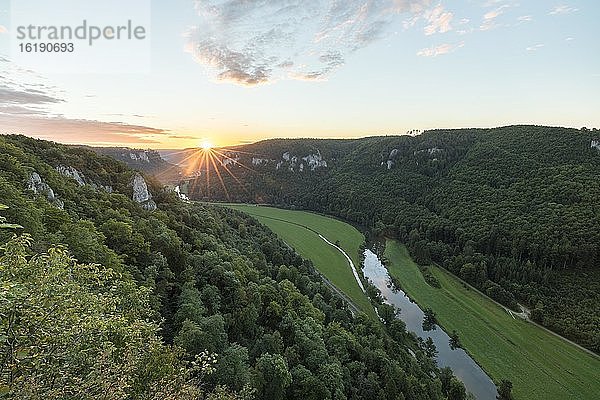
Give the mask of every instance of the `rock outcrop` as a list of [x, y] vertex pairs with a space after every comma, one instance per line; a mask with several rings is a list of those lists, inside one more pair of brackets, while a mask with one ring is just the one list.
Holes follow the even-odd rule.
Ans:
[[600, 139], [596, 139], [591, 141], [591, 148], [594, 148], [600, 151]]
[[133, 178], [131, 184], [133, 189], [133, 193], [132, 198], [135, 202], [139, 203], [144, 209], [149, 211], [153, 211], [157, 209], [156, 203], [152, 200], [152, 196], [148, 189], [147, 185], [144, 179], [140, 173], [136, 173]]
[[65, 204], [59, 199], [58, 199], [54, 191], [48, 184], [44, 182], [40, 175], [34, 171], [30, 176], [27, 182], [27, 188], [37, 195], [45, 195], [48, 201], [54, 205], [58, 208], [63, 209]]
[[[283, 152], [281, 159], [275, 165], [275, 169], [279, 170], [285, 166], [289, 171], [294, 172], [314, 171], [320, 168], [327, 168], [328, 164], [326, 160], [324, 160], [320, 152], [317, 149], [317, 152], [313, 154], [309, 154], [301, 157], [293, 155], [289, 152]], [[269, 160], [275, 164], [276, 160]]]
[[175, 192], [180, 199], [184, 201], [188, 201], [190, 200], [187, 194], [182, 192], [182, 191], [179, 185], [174, 188], [174, 190]]
[[320, 152], [318, 150], [316, 154], [310, 154], [302, 158], [307, 164], [311, 171], [315, 171], [318, 168], [326, 168], [328, 165], [326, 160], [324, 160]]
[[389, 155], [387, 160], [381, 162], [381, 166], [386, 166], [387, 170], [391, 170], [394, 166], [396, 162], [396, 160], [399, 154], [399, 150], [397, 149], [392, 149]]
[[73, 167], [69, 166], [60, 165], [56, 167], [57, 172], [64, 176], [71, 178], [75, 180], [79, 186], [84, 186], [86, 183], [84, 175], [79, 171]]
[[55, 168], [60, 174], [76, 181], [79, 186], [89, 185], [95, 190], [101, 190], [110, 193], [114, 192], [112, 186], [108, 185], [99, 184], [90, 180], [91, 179], [86, 178], [84, 174], [80, 171], [71, 166], [60, 165]]

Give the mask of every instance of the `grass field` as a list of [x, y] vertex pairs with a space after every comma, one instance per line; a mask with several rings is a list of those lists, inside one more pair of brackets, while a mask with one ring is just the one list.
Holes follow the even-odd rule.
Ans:
[[473, 290], [465, 288], [459, 280], [438, 267], [430, 267], [432, 274], [440, 281], [441, 289], [432, 288], [425, 282], [420, 270], [410, 257], [406, 248], [395, 241], [387, 240], [385, 255], [389, 262], [389, 274], [400, 281], [403, 290], [422, 307], [430, 307], [436, 312], [438, 320], [447, 332], [455, 330], [459, 333], [461, 342], [465, 348], [494, 380], [507, 379], [513, 382], [513, 392], [517, 400], [563, 400], [568, 399], [587, 400], [600, 399], [600, 359], [591, 355], [530, 323], [518, 318], [514, 319], [500, 306]]
[[277, 209], [277, 208], [237, 204], [227, 204], [227, 206], [250, 214], [267, 226], [303, 257], [312, 261], [317, 269], [339, 289], [347, 295], [361, 310], [374, 317], [375, 313], [366, 295], [362, 292], [355, 279], [346, 259], [341, 252], [325, 242], [314, 231], [318, 232], [333, 243], [339, 240], [339, 245], [351, 258], [356, 268], [360, 270], [359, 246], [365, 241], [363, 235], [355, 228], [348, 224], [332, 218], [308, 212]]

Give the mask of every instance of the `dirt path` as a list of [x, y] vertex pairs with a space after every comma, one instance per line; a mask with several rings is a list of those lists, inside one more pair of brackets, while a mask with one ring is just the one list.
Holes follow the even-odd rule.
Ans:
[[[354, 276], [357, 281], [359, 286], [364, 294], [365, 290], [352, 261], [348, 254], [344, 250], [332, 243], [318, 232], [308, 226], [293, 222], [278, 218], [261, 215], [257, 215], [246, 212], [250, 215], [255, 218], [261, 217], [274, 220], [298, 226], [308, 230], [316, 234], [328, 244], [334, 247], [344, 255], [348, 262], [353, 272]], [[342, 291], [338, 288], [327, 278], [319, 271], [315, 267], [315, 270], [327, 286], [328, 286], [341, 298], [348, 303], [351, 312], [356, 316], [360, 310], [358, 306]], [[289, 248], [295, 251], [292, 246], [286, 243]]]
[[318, 234], [321, 239], [325, 241], [325, 242], [338, 250], [344, 255], [348, 262], [352, 270], [354, 276], [359, 286], [363, 293], [365, 293], [365, 290], [362, 282], [355, 267], [353, 262], [349, 256], [343, 249], [331, 242], [321, 234]]

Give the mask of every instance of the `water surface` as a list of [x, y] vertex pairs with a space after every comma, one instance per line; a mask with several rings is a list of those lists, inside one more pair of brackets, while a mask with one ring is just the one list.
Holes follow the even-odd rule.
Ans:
[[449, 336], [436, 324], [434, 330], [424, 331], [423, 326], [424, 314], [417, 304], [411, 301], [402, 290], [397, 290], [392, 287], [388, 272], [375, 253], [367, 249], [364, 253], [365, 257], [363, 270], [364, 276], [380, 290], [386, 302], [400, 309], [399, 318], [405, 322], [408, 331], [413, 332], [424, 340], [431, 337], [439, 353], [436, 358], [439, 368], [449, 366], [458, 378], [464, 383], [467, 390], [472, 393], [480, 400], [496, 400], [497, 388], [489, 377], [463, 349], [451, 349]]

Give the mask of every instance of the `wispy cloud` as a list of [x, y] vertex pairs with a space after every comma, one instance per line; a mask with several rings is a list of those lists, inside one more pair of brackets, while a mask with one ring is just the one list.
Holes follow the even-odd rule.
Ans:
[[83, 119], [74, 119], [59, 115], [4, 114], [0, 112], [0, 129], [3, 134], [10, 133], [21, 134], [54, 140], [66, 143], [85, 143], [89, 144], [122, 143], [154, 143], [156, 135], [164, 135], [168, 133], [164, 130], [118, 122], [107, 122]]
[[520, 16], [516, 19], [520, 22], [529, 22], [533, 21], [533, 20], [532, 16], [526, 15], [524, 16]]
[[537, 45], [530, 46], [526, 48], [527, 51], [534, 52], [544, 47], [546, 45], [542, 44], [535, 44]]
[[579, 11], [578, 10], [577, 8], [566, 5], [558, 5], [553, 8], [549, 13], [551, 15], [556, 15], [569, 14], [575, 12]]
[[417, 56], [428, 57], [436, 57], [442, 55], [448, 54], [453, 52], [459, 48], [464, 47], [464, 42], [461, 42], [457, 44], [448, 44], [448, 43], [436, 46], [434, 46], [422, 49], [417, 52]]
[[[384, 37], [388, 32], [388, 27], [398, 14], [423, 15], [429, 8], [432, 0], [316, 0], [308, 2], [304, 0], [196, 0], [195, 5], [198, 21], [186, 34], [187, 40], [186, 51], [192, 54], [196, 61], [209, 69], [219, 81], [230, 82], [249, 86], [271, 82], [286, 78], [316, 80], [324, 79], [337, 68], [345, 63], [348, 55]], [[429, 32], [444, 32], [450, 29], [451, 14], [442, 10], [431, 14]]]
[[453, 18], [453, 14], [445, 10], [441, 4], [434, 8], [430, 11], [425, 12], [425, 17], [428, 22], [428, 24], [424, 29], [426, 35], [430, 35], [436, 33], [436, 32], [443, 33], [450, 31], [452, 29], [451, 22]]
[[[504, 4], [491, 10], [484, 14], [482, 23], [480, 26], [480, 30], [485, 31], [493, 29], [499, 26], [496, 20], [498, 17], [505, 13], [505, 11], [512, 6], [508, 4]], [[494, 4], [498, 3], [497, 1], [493, 3]]]
[[0, 76], [0, 133], [17, 133], [69, 143], [105, 144], [110, 143], [152, 143], [157, 136], [170, 135], [169, 131], [140, 125], [130, 124], [118, 121], [112, 122], [67, 117], [57, 112], [54, 107], [65, 103], [60, 91], [33, 72], [19, 67], [4, 57], [0, 57], [0, 69], [4, 72]]
[[0, 34], [3, 34], [8, 32], [8, 30], [5, 26], [1, 25], [0, 26]]

